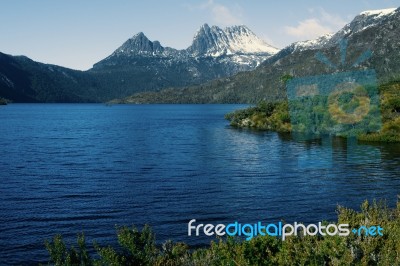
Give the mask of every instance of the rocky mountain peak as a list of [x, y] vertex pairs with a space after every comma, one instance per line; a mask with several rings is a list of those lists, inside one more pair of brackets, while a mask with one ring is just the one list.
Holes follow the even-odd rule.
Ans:
[[[135, 35], [124, 43], [109, 56], [93, 66], [98, 69], [106, 66], [125, 65], [144, 58], [158, 60], [162, 58], [168, 61], [158, 62], [154, 64], [163, 64], [163, 62], [195, 62], [199, 58], [210, 61], [217, 60], [211, 64], [224, 64], [231, 65], [226, 69], [235, 69], [234, 71], [226, 70], [226, 72], [233, 73], [252, 69], [277, 52], [277, 49], [269, 45], [259, 38], [247, 27], [243, 25], [237, 26], [233, 26], [222, 29], [217, 26], [211, 26], [204, 24], [199, 29], [195, 35], [192, 44], [187, 49], [179, 50], [168, 47], [164, 47], [157, 41], [151, 41], [141, 32]], [[193, 75], [197, 75], [195, 68], [192, 68]]]
[[162, 53], [164, 49], [164, 48], [165, 47], [161, 46], [160, 42], [156, 41], [153, 42], [148, 39], [143, 32], [139, 32], [120, 46], [113, 54], [114, 55], [128, 55], [147, 54], [151, 54]]
[[278, 50], [257, 37], [250, 29], [243, 25], [228, 27], [222, 29], [217, 26], [208, 27], [210, 26], [207, 24], [203, 24], [195, 35], [191, 46], [186, 50], [195, 56], [218, 56], [226, 54], [228, 55], [237, 53], [248, 54], [259, 54], [270, 55], [275, 54]]
[[252, 36], [256, 36], [247, 26], [243, 25], [236, 25], [234, 26], [226, 27], [225, 30], [228, 34], [234, 34], [236, 33], [242, 35]]
[[[320, 49], [324, 47], [335, 47], [341, 39], [346, 39], [357, 33], [361, 33], [363, 31], [380, 24], [385, 24], [391, 25], [393, 21], [397, 20], [396, 16], [400, 18], [400, 8], [390, 8], [388, 9], [374, 10], [366, 11], [362, 12], [358, 15], [349, 23], [345, 25], [342, 29], [335, 33], [330, 33], [320, 36], [317, 39], [296, 42], [284, 48], [277, 56], [277, 57], [281, 56], [279, 54], [285, 55], [289, 53], [294, 51], [305, 50], [313, 50]], [[390, 20], [387, 24], [385, 21], [389, 19]]]
[[372, 10], [364, 11], [359, 14], [359, 16], [368, 17], [378, 18], [390, 15], [392, 15], [397, 11], [399, 11], [399, 8], [387, 8], [389, 9]]
[[374, 10], [366, 11], [362, 12], [358, 15], [348, 24], [344, 27], [342, 31], [344, 35], [353, 34], [362, 31], [368, 28], [381, 23], [394, 15], [399, 14], [400, 9], [391, 8], [391, 9]]

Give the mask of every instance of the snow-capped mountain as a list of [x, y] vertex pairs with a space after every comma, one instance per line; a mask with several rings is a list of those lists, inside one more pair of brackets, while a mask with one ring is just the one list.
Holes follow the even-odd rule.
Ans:
[[324, 47], [332, 46], [336, 46], [339, 40], [344, 38], [348, 38], [352, 35], [365, 30], [371, 27], [384, 23], [399, 11], [398, 9], [394, 8], [387, 9], [375, 10], [363, 11], [358, 15], [349, 23], [345, 25], [342, 29], [335, 33], [330, 33], [320, 36], [317, 39], [296, 42], [281, 50], [288, 49], [292, 51], [305, 50], [313, 50], [320, 49]]
[[[383, 83], [400, 79], [400, 9], [386, 9], [362, 12], [336, 33], [322, 36], [316, 39], [294, 43], [279, 51], [260, 40], [246, 26], [236, 26], [223, 29], [213, 26], [203, 25], [193, 38], [193, 42], [187, 49], [179, 50], [163, 46], [159, 42], [150, 40], [142, 33], [137, 34], [125, 42], [108, 57], [95, 65], [90, 71], [76, 71], [52, 65], [41, 64], [24, 57], [16, 57], [0, 53], [0, 96], [15, 101], [63, 102], [104, 101], [143, 92], [130, 99], [134, 102], [168, 102], [191, 103], [198, 102], [205, 103], [216, 102], [245, 103], [256, 102], [264, 98], [276, 100], [285, 98], [285, 88], [281, 78], [287, 75], [302, 77], [328, 74], [337, 71], [354, 71], [366, 69], [375, 69], [379, 83]], [[334, 65], [339, 67], [333, 69], [316, 58], [317, 53], [323, 54]], [[341, 56], [343, 51], [337, 43], [343, 38], [348, 42], [345, 59]], [[361, 64], [354, 64], [368, 50], [370, 57]], [[241, 71], [245, 72], [230, 76]], [[164, 88], [170, 88], [157, 93]]]
[[268, 44], [259, 38], [247, 27], [243, 25], [229, 27], [222, 29], [216, 26], [210, 27], [205, 23], [197, 32], [194, 37], [192, 45], [186, 50], [194, 56], [212, 56], [217, 57], [222, 55], [241, 54], [255, 54], [267, 56], [270, 56], [278, 52], [278, 49]]
[[234, 26], [223, 29], [216, 26], [210, 27], [205, 23], [196, 33], [191, 44], [188, 48], [180, 50], [163, 46], [157, 41], [150, 41], [142, 31], [126, 41], [109, 56], [96, 64], [89, 72], [102, 77], [107, 77], [106, 83], [124, 93], [154, 90], [169, 87], [179, 87], [202, 83], [217, 78], [230, 76], [239, 72], [252, 70], [269, 57], [275, 54], [279, 50], [259, 39], [247, 26]]
[[[295, 77], [320, 77], [323, 81], [324, 75], [338, 72], [357, 73], [366, 69], [375, 70], [378, 84], [399, 80], [400, 76], [400, 8], [380, 10], [366, 11], [359, 14], [350, 22], [337, 32], [333, 34], [327, 34], [315, 39], [293, 43], [269, 58], [253, 71], [244, 72], [228, 78], [220, 79], [204, 84], [183, 89], [165, 90], [150, 94], [139, 94], [126, 98], [123, 102], [148, 103], [162, 102], [167, 103], [181, 102], [190, 103], [206, 102], [221, 103], [256, 103], [262, 99], [275, 100], [281, 100], [286, 99], [286, 88], [282, 78], [288, 75]], [[328, 61], [321, 60], [321, 53]], [[326, 64], [329, 60], [330, 64]]]
[[369, 28], [378, 27], [383, 24], [389, 22], [389, 26], [391, 25], [393, 26], [394, 21], [392, 22], [387, 20], [392, 20], [392, 17], [397, 14], [398, 16], [400, 10], [395, 8], [389, 8], [391, 9], [374, 10], [366, 11], [362, 12], [354, 18], [351, 22], [346, 25], [339, 31], [333, 35], [330, 41], [330, 45], [336, 45], [337, 41], [344, 38], [348, 38], [354, 35], [354, 34], [361, 33]]
[[[349, 71], [367, 68], [376, 70], [378, 81], [383, 83], [398, 79], [400, 75], [400, 31], [400, 8], [385, 9], [365, 11], [355, 16], [353, 20], [347, 24], [341, 29], [335, 33], [326, 34], [313, 40], [302, 41], [294, 43], [284, 48], [276, 54], [267, 59], [261, 66], [251, 73], [270, 73], [266, 79], [262, 80], [253, 80], [253, 87], [257, 87], [259, 83], [268, 82], [274, 88], [279, 88], [283, 91], [282, 85], [279, 81], [279, 77], [286, 74], [300, 77], [305, 76], [310, 76], [329, 73], [333, 71]], [[318, 52], [322, 53], [335, 65], [340, 67], [335, 70], [318, 60], [316, 56]], [[347, 45], [345, 51], [345, 61], [341, 63], [341, 50], [339, 44], [342, 40], [347, 40]], [[355, 64], [362, 54], [368, 51], [371, 56], [361, 64]], [[237, 82], [233, 78], [231, 82]]]
[[[347, 24], [341, 29], [338, 32], [325, 34], [315, 39], [296, 42], [291, 44], [284, 48], [274, 55], [268, 58], [263, 64], [268, 65], [275, 62], [279, 62], [283, 58], [293, 53], [311, 50], [317, 50], [337, 47], [340, 40], [344, 39], [348, 39], [355, 35], [361, 34], [371, 28], [378, 28], [384, 25], [390, 30], [393, 30], [397, 23], [396, 18], [400, 13], [400, 8], [391, 8], [387, 9], [364, 11], [357, 15], [351, 22]], [[383, 27], [379, 30], [385, 30]], [[369, 44], [366, 42], [362, 44]], [[369, 45], [373, 45], [370, 42]]]
[[140, 54], [159, 54], [163, 53], [165, 49], [161, 45], [158, 41], [151, 42], [144, 34], [145, 33], [141, 32], [129, 39], [115, 51], [112, 55], [127, 55], [125, 56]]
[[[187, 49], [181, 50], [162, 46], [159, 41], [151, 41], [141, 32], [135, 35], [124, 43], [108, 57], [94, 65], [97, 67], [106, 64], [119, 64], [114, 59], [123, 57], [127, 58], [138, 57], [160, 57], [169, 58], [172, 60], [179, 60], [210, 57], [231, 61], [238, 65], [242, 65], [246, 68], [240, 70], [249, 70], [280, 50], [268, 44], [259, 38], [247, 27], [243, 25], [229, 27], [222, 29], [217, 26], [210, 27], [206, 24], [203, 24], [194, 36], [192, 44]], [[233, 60], [226, 59], [221, 57], [229, 57]]]
[[367, 29], [367, 28], [378, 24], [383, 22], [392, 16], [396, 14], [396, 8], [388, 8], [390, 9], [374, 10], [366, 11], [362, 12], [357, 16], [355, 18], [351, 23], [347, 24], [345, 28], [341, 30], [343, 31], [342, 32], [350, 33], [350, 32], [354, 34], [354, 33]]
[[302, 41], [296, 42], [291, 45], [292, 46], [294, 47], [294, 50], [316, 49], [319, 49], [328, 43], [330, 43], [329, 42], [334, 34], [332, 33], [327, 33], [315, 39], [311, 40]]
[[[16, 101], [105, 101], [126, 96], [138, 92], [159, 90], [164, 88], [188, 86], [205, 82], [218, 78], [230, 76], [239, 72], [251, 70], [275, 53], [277, 49], [267, 44], [259, 38], [245, 26], [235, 26], [221, 29], [216, 26], [209, 27], [205, 23], [193, 37], [193, 43], [186, 49], [180, 50], [163, 46], [160, 42], [149, 40], [142, 31], [131, 37], [106, 58], [97, 63], [88, 71], [76, 71], [60, 67], [37, 63], [32, 60], [0, 54], [0, 96]], [[26, 96], [27, 88], [32, 88]]]

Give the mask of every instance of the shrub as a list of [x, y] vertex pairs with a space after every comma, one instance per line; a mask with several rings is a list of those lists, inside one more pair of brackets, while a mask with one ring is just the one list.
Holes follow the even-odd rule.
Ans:
[[283, 241], [279, 238], [268, 236], [259, 236], [247, 241], [231, 237], [214, 242], [207, 248], [192, 250], [186, 244], [167, 241], [160, 249], [155, 246], [154, 235], [149, 226], [145, 226], [140, 232], [135, 228], [122, 227], [117, 230], [119, 249], [111, 247], [100, 247], [95, 243], [95, 247], [99, 258], [90, 257], [87, 251], [84, 235], [78, 235], [78, 250], [73, 247], [68, 249], [60, 235], [56, 235], [51, 242], [46, 242], [46, 247], [50, 256], [50, 261], [56, 265], [204, 265], [400, 265], [400, 202], [395, 209], [389, 209], [385, 202], [371, 202], [366, 201], [362, 204], [359, 212], [340, 206], [338, 208], [338, 223], [348, 223], [351, 228], [363, 225], [367, 226], [378, 225], [384, 228], [384, 236], [368, 237], [351, 234], [345, 237], [339, 236], [292, 236]]

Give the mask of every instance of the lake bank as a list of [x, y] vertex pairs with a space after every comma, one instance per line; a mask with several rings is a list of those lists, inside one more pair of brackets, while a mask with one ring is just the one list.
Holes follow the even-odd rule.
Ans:
[[0, 159], [0, 183], [0, 220], [2, 227], [0, 242], [0, 261], [6, 261], [12, 265], [29, 265], [43, 263], [49, 258], [42, 242], [60, 232], [67, 243], [75, 243], [77, 232], [84, 232], [90, 244], [94, 240], [103, 245], [115, 245], [115, 225], [136, 225], [141, 228], [146, 223], [150, 225], [160, 243], [170, 240], [186, 243], [191, 246], [209, 245], [210, 237], [187, 237], [187, 223], [192, 219], [206, 223], [230, 223], [237, 220], [248, 222], [258, 221], [273, 222], [277, 221], [313, 223], [322, 220], [336, 220], [335, 208], [339, 204], [356, 210], [364, 199], [388, 199], [388, 206], [394, 208], [400, 185], [400, 145], [396, 144], [352, 145], [350, 150], [348, 142], [337, 139], [330, 145], [320, 141], [295, 142], [290, 135], [267, 131], [260, 132], [233, 129], [224, 118], [224, 114], [247, 107], [247, 105], [117, 105], [110, 107], [100, 104], [11, 104], [0, 110], [0, 119], [5, 126], [0, 127], [0, 145], [6, 153]]
[[[240, 128], [247, 128], [264, 131], [269, 130], [280, 132], [294, 132], [293, 128], [291, 122], [290, 105], [298, 104], [286, 101], [280, 102], [261, 102], [256, 106], [247, 108], [243, 110], [239, 110], [225, 115], [225, 117], [233, 127]], [[369, 132], [368, 127], [364, 125], [365, 129], [352, 134], [360, 141], [375, 142], [400, 142], [400, 82], [393, 82], [379, 86], [380, 102], [380, 113], [377, 115], [379, 119], [379, 130]], [[308, 112], [304, 113], [303, 118], [306, 123], [312, 124], [314, 117], [319, 116], [324, 120], [323, 123], [319, 122], [322, 125], [314, 135], [317, 138], [325, 135], [349, 137], [349, 132], [334, 132], [333, 130], [335, 125], [332, 121], [332, 115], [328, 111], [328, 107], [324, 108], [320, 106], [315, 106]], [[309, 128], [303, 126], [304, 130], [308, 130]], [[375, 123], [373, 120], [369, 123]], [[302, 132], [295, 132], [301, 134]]]

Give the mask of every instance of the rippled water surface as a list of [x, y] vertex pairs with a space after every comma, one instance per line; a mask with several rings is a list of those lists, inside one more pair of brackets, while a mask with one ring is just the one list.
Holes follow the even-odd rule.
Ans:
[[296, 221], [311, 222], [335, 219], [336, 204], [357, 208], [365, 198], [386, 198], [390, 206], [395, 206], [396, 194], [400, 194], [400, 145], [364, 145], [350, 144], [340, 139], [310, 142], [299, 142], [286, 135], [269, 132], [254, 132], [230, 128], [223, 117], [225, 113], [243, 107], [238, 105], [138, 105], [108, 106], [93, 104], [13, 104], [0, 108], [0, 145], [2, 153], [0, 161], [0, 264], [30, 264], [47, 261], [48, 256], [43, 242], [60, 232], [69, 243], [74, 243], [77, 233], [85, 232], [89, 242], [95, 240], [104, 245], [115, 243], [115, 225], [151, 225], [159, 242], [171, 239], [197, 245], [207, 244], [211, 239], [187, 236], [187, 222], [192, 219], [205, 223], [254, 222]]

